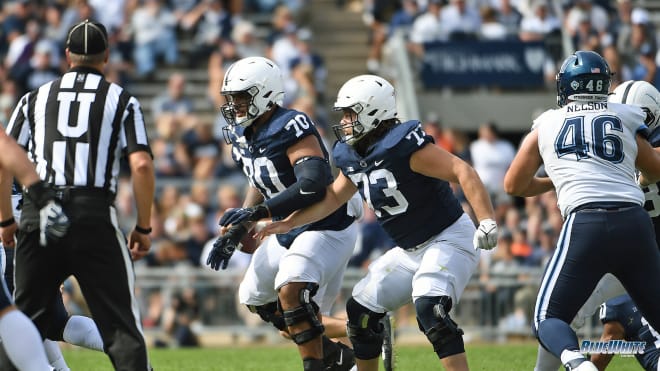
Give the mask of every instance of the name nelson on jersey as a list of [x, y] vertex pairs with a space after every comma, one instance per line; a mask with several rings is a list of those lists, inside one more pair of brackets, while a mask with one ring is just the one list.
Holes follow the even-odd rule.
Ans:
[[572, 112], [588, 111], [599, 110], [603, 110], [608, 109], [607, 102], [586, 102], [581, 104], [567, 105], [566, 108], [567, 112], [571, 113]]

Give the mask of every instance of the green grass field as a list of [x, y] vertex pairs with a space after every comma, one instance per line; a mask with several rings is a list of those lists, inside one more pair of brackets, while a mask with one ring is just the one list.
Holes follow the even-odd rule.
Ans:
[[[296, 371], [302, 368], [294, 346], [255, 346], [253, 347], [232, 347], [212, 349], [151, 349], [150, 354], [155, 371], [267, 371]], [[535, 359], [536, 343], [497, 345], [489, 344], [467, 345], [467, 353], [471, 370], [500, 371], [532, 371]], [[397, 370], [404, 371], [413, 370], [418, 371], [443, 370], [439, 362], [429, 346], [421, 345], [419, 346], [401, 346], [396, 348], [396, 362]], [[71, 369], [75, 371], [81, 370], [98, 371], [112, 370], [109, 359], [103, 354], [87, 350], [71, 349], [63, 352]], [[625, 358], [616, 356], [608, 369], [617, 371], [640, 370], [641, 368], [634, 358]]]

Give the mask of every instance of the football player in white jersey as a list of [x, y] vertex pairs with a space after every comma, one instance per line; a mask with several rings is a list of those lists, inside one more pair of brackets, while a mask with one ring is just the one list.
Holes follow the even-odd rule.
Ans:
[[[660, 252], [657, 248], [651, 219], [642, 206], [645, 197], [635, 181], [635, 167], [650, 181], [660, 180], [660, 154], [656, 153], [646, 139], [648, 130], [644, 122], [646, 116], [640, 107], [606, 102], [612, 77], [608, 64], [599, 54], [589, 51], [579, 51], [565, 60], [557, 76], [558, 108], [546, 111], [535, 120], [532, 130], [524, 140], [505, 178], [505, 190], [512, 195], [533, 196], [555, 188], [558, 196], [558, 205], [565, 220], [556, 249], [545, 271], [534, 311], [533, 326], [540, 344], [561, 360], [567, 370], [597, 370], [580, 352], [576, 335], [569, 325], [605, 273], [612, 273], [620, 280], [651, 325], [660, 329], [660, 286], [649, 288], [648, 280], [660, 279]], [[538, 178], [535, 174], [542, 162], [550, 178]]]
[[[644, 81], [634, 81], [630, 80], [619, 85], [608, 98], [609, 102], [635, 105], [641, 107], [646, 115], [644, 122], [649, 127], [649, 141], [653, 147], [660, 147], [660, 130], [658, 126], [660, 119], [660, 92], [652, 85]], [[573, 328], [580, 328], [596, 311], [602, 303], [610, 299], [623, 294], [625, 290], [617, 278], [608, 273], [602, 278], [589, 298], [582, 307], [571, 324]], [[644, 207], [652, 218], [656, 233], [656, 242], [659, 247], [658, 239], [660, 235], [660, 195], [658, 191], [658, 183], [642, 186], [645, 197]], [[561, 366], [561, 361], [539, 345], [535, 371], [555, 371]]]

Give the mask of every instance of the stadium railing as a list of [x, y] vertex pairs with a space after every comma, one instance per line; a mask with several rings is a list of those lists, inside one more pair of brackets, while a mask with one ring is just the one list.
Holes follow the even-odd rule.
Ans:
[[[270, 326], [261, 324], [256, 315], [248, 312], [237, 301], [237, 291], [244, 271], [240, 269], [229, 269], [217, 272], [202, 268], [181, 265], [173, 267], [136, 267], [136, 290], [143, 305], [143, 314], [148, 311], [149, 295], [158, 294], [162, 300], [162, 308], [171, 307], [182, 291], [194, 289], [198, 307], [197, 317], [190, 326], [198, 336], [203, 346], [214, 346], [226, 344], [251, 343], [257, 340], [271, 342], [286, 341]], [[483, 315], [482, 290], [484, 286], [476, 273], [469, 283], [460, 301], [453, 311], [456, 320], [466, 332], [466, 340], [501, 341], [514, 337], [532, 339], [532, 334], [528, 321], [517, 327], [503, 327], [500, 318], [500, 325], [480, 325]], [[538, 287], [542, 273], [542, 268], [518, 268], [501, 275], [490, 275], [488, 284], [500, 288], [533, 288], [532, 293]], [[425, 338], [418, 329], [414, 316], [414, 308], [409, 308], [404, 315], [409, 318], [398, 318], [397, 335], [405, 342], [424, 342]], [[353, 287], [365, 274], [364, 270], [350, 267], [346, 272], [341, 288], [341, 293], [334, 307], [338, 316], [342, 316], [345, 301], [349, 298]], [[150, 339], [168, 336], [161, 324], [157, 326], [146, 328], [145, 332]], [[588, 324], [580, 332], [580, 336], [594, 337], [594, 328], [592, 324]], [[503, 317], [511, 313], [502, 313]], [[257, 322], [251, 325], [246, 322]]]

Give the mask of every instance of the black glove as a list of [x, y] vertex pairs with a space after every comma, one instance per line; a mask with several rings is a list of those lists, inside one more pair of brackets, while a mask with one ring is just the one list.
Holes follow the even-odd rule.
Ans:
[[46, 183], [41, 180], [26, 189], [25, 193], [25, 197], [29, 199], [34, 205], [40, 209], [40, 244], [45, 247], [48, 241], [54, 242], [65, 236], [70, 225], [70, 221], [64, 212], [60, 203], [55, 196], [54, 190]]
[[246, 208], [240, 208], [232, 209], [226, 212], [221, 218], [219, 222], [220, 226], [236, 225], [240, 224], [245, 221], [251, 222], [270, 217], [270, 213], [266, 205], [260, 204], [255, 206]]
[[220, 269], [226, 269], [230, 258], [240, 243], [240, 241], [248, 231], [247, 228], [240, 224], [237, 224], [231, 228], [223, 235], [218, 238], [213, 245], [213, 247], [208, 256], [206, 264], [216, 271]]

